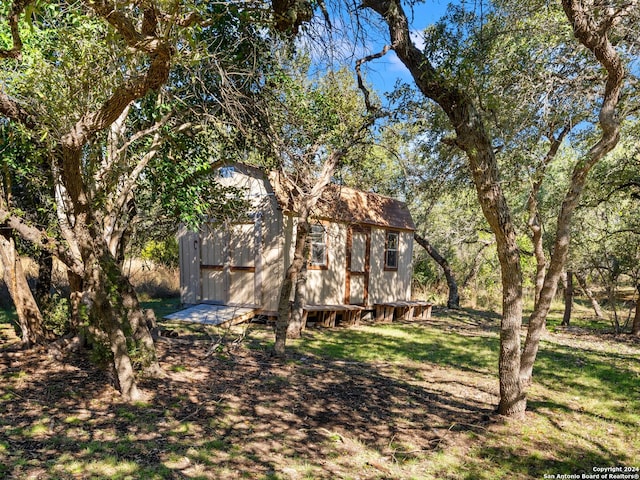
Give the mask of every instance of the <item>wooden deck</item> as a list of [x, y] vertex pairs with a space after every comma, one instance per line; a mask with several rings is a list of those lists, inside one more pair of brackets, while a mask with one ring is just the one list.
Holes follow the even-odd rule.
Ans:
[[364, 307], [353, 305], [305, 305], [304, 310], [302, 324], [306, 325], [310, 311], [313, 312], [319, 319], [318, 323], [323, 326], [328, 327], [335, 327], [338, 313], [342, 315], [343, 322], [347, 325], [357, 325], [360, 323], [362, 314]]
[[390, 323], [394, 321], [418, 319], [423, 320], [430, 319], [433, 303], [424, 301], [401, 301], [397, 302], [393, 302], [379, 303], [374, 305], [375, 311], [375, 318], [377, 322]]

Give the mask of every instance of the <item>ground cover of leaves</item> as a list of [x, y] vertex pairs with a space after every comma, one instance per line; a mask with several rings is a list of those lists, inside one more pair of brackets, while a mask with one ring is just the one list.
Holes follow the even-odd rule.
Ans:
[[[362, 479], [499, 478], [541, 478], [543, 473], [575, 472], [584, 460], [584, 472], [596, 465], [632, 465], [639, 441], [631, 425], [600, 432], [598, 415], [586, 416], [558, 396], [551, 385], [542, 385], [532, 393], [532, 410], [524, 424], [512, 424], [494, 416], [498, 385], [495, 373], [480, 366], [423, 360], [375, 361], [329, 358], [297, 347], [292, 349], [287, 362], [273, 361], [264, 345], [271, 334], [266, 326], [257, 326], [240, 343], [234, 335], [227, 337], [181, 333], [178, 337], [163, 337], [156, 343], [165, 378], [140, 380], [147, 400], [134, 404], [123, 403], [106, 374], [91, 363], [86, 353], [74, 353], [56, 361], [44, 349], [23, 351], [7, 340], [0, 352], [0, 478], [151, 478]], [[429, 321], [408, 325], [457, 341], [461, 349], [487, 339], [495, 344], [497, 322], [493, 317], [476, 318], [471, 315], [458, 318], [441, 316]], [[591, 421], [593, 437], [572, 439], [561, 432], [588, 429]], [[565, 342], [586, 342], [586, 337], [555, 334]], [[624, 345], [636, 357], [638, 344]], [[323, 332], [309, 333], [322, 338]], [[637, 416], [624, 421], [635, 423]]]

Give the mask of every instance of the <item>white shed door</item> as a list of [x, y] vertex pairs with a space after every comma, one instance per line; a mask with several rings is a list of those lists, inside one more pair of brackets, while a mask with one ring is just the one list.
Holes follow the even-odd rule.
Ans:
[[201, 273], [202, 301], [207, 302], [212, 302], [224, 304], [227, 300], [228, 279], [225, 270], [225, 265], [228, 254], [228, 233], [221, 228], [211, 228], [207, 225], [201, 235], [201, 262], [200, 269]]

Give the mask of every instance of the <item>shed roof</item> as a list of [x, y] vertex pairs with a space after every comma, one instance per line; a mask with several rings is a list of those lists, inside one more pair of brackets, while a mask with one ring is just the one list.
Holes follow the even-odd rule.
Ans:
[[318, 203], [316, 215], [348, 223], [353, 223], [409, 230], [415, 230], [415, 226], [407, 205], [400, 200], [348, 187], [332, 184], [327, 187]]
[[[340, 185], [331, 184], [326, 187], [313, 212], [314, 217], [342, 222], [414, 231], [415, 226], [407, 205], [400, 200]], [[278, 202], [285, 212], [295, 212], [297, 209], [287, 194], [279, 188], [276, 181], [273, 185]]]

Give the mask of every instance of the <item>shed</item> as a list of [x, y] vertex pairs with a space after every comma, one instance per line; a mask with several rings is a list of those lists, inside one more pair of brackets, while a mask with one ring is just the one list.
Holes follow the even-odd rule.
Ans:
[[[276, 313], [282, 281], [293, 254], [294, 228], [297, 221], [296, 208], [282, 192], [276, 192], [275, 183], [261, 170], [241, 163], [219, 168], [217, 182], [244, 190], [251, 209], [244, 220], [224, 223], [206, 222], [198, 233], [183, 228], [179, 231], [181, 300], [185, 304], [207, 303], [248, 306], [260, 309], [268, 315]], [[306, 305], [357, 305], [369, 308], [375, 304], [411, 300], [412, 255], [414, 224], [406, 204], [395, 199], [339, 185], [331, 185], [326, 188], [313, 213], [310, 252], [307, 276]]]

